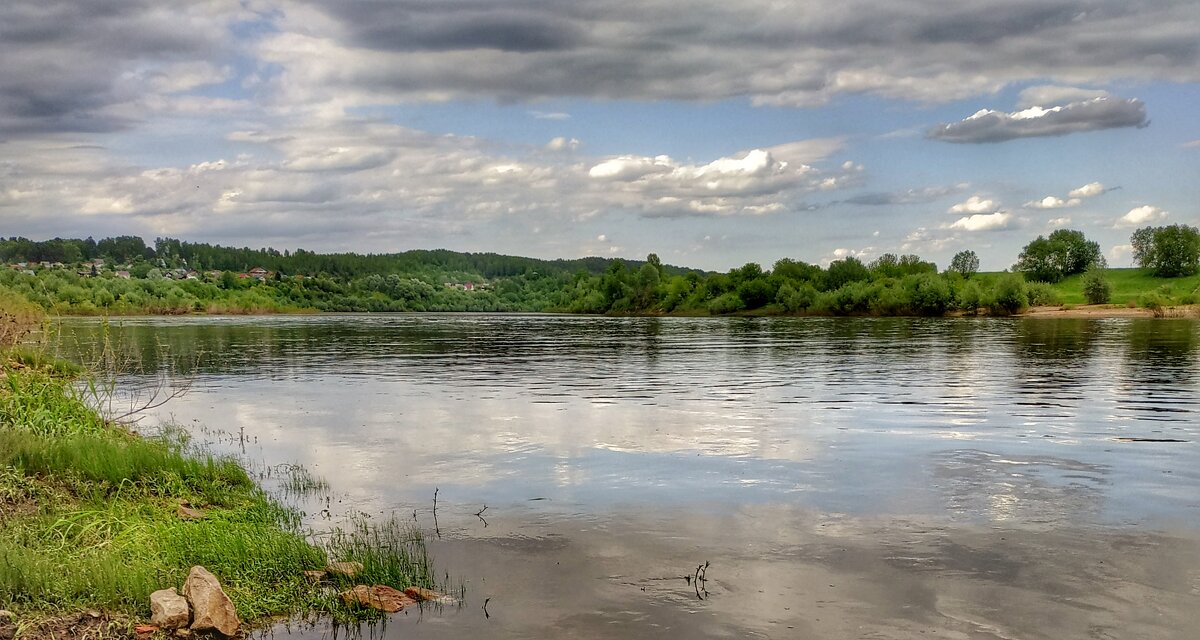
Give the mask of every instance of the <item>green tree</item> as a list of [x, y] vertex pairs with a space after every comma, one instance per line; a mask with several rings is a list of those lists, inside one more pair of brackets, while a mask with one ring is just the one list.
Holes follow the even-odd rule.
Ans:
[[1179, 224], [1162, 227], [1145, 227], [1134, 232], [1131, 237], [1135, 261], [1141, 266], [1152, 270], [1155, 275], [1161, 277], [1174, 277], [1195, 274], [1200, 268], [1200, 228]]
[[1082, 273], [1091, 268], [1107, 266], [1097, 242], [1087, 240], [1081, 231], [1061, 229], [1053, 232], [1047, 237], [1039, 236], [1024, 247], [1014, 268], [1031, 280], [1054, 283], [1069, 275]]
[[844, 259], [832, 261], [825, 273], [824, 290], [831, 291], [839, 289], [848, 283], [869, 280], [871, 276], [870, 271], [858, 258], [852, 256]]
[[955, 254], [951, 260], [949, 270], [960, 274], [965, 278], [969, 278], [978, 272], [980, 264], [977, 254], [972, 250], [963, 250]]

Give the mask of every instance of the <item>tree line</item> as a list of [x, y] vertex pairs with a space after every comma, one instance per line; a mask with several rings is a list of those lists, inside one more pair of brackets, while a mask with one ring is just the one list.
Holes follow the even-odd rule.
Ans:
[[[553, 311], [598, 314], [697, 314], [942, 315], [948, 312], [1012, 314], [1031, 304], [1056, 304], [1059, 296], [1052, 285], [1074, 274], [1084, 274], [1083, 289], [1089, 302], [1108, 302], [1111, 291], [1100, 246], [1076, 230], [1059, 230], [1026, 244], [1009, 272], [979, 275], [979, 257], [970, 249], [957, 252], [945, 271], [915, 255], [884, 254], [867, 263], [852, 256], [822, 266], [786, 258], [776, 261], [769, 270], [752, 262], [720, 274], [665, 265], [654, 253], [641, 262], [615, 259], [542, 260], [495, 254], [427, 250], [388, 254], [323, 253], [225, 247], [158, 237], [151, 247], [135, 236], [82, 240], [57, 238], [38, 243], [24, 238], [0, 239], [0, 260], [72, 263], [104, 258], [107, 266], [94, 277], [72, 269], [42, 270], [32, 276], [7, 268], [0, 276], [0, 284], [47, 308], [64, 313], [144, 313], [334, 311]], [[1131, 240], [1135, 261], [1150, 272], [1163, 278], [1195, 274], [1200, 266], [1200, 229], [1183, 225], [1137, 229]], [[260, 280], [240, 276], [253, 266], [267, 269], [272, 276]], [[113, 277], [111, 265], [131, 265], [131, 279]], [[193, 279], [170, 279], [167, 272], [184, 268], [199, 275]], [[467, 281], [481, 285], [471, 292], [458, 285]]]

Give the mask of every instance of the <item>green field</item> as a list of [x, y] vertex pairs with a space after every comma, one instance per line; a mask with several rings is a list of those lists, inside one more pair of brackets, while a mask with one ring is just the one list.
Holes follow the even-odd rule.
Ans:
[[[1111, 304], [1122, 305], [1137, 304], [1143, 296], [1156, 293], [1170, 304], [1194, 304], [1200, 301], [1200, 274], [1174, 278], [1164, 278], [1152, 276], [1149, 269], [1135, 268], [1105, 269], [1105, 276], [1112, 286]], [[1082, 289], [1083, 274], [1075, 274], [1051, 286], [1059, 295], [1058, 304], [1087, 304]], [[1000, 272], [984, 272], [974, 276], [983, 284], [991, 284], [993, 280], [999, 276]]]

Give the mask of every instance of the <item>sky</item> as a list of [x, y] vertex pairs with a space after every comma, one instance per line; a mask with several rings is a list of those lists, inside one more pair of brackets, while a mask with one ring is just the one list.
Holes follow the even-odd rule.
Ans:
[[1200, 17], [1194, 0], [737, 0], [37, 0], [0, 3], [0, 237], [162, 236], [239, 246], [369, 252], [440, 248], [549, 258], [595, 256], [641, 259], [653, 251], [670, 264], [719, 270], [786, 257], [822, 265], [839, 258], [915, 253], [944, 267], [956, 251], [974, 249], [986, 270], [1008, 269], [1028, 241], [1059, 228], [1078, 229], [1100, 244], [1112, 266], [1130, 266], [1129, 234], [1141, 225], [1200, 224]]

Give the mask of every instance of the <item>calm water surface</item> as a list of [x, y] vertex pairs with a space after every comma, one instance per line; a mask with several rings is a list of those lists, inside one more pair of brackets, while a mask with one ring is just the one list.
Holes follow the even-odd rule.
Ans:
[[[821, 638], [1196, 638], [1200, 628], [1200, 323], [1188, 320], [944, 319], [631, 319], [496, 315], [328, 315], [311, 317], [126, 319], [109, 328], [112, 340], [139, 350], [145, 374], [128, 376], [131, 389], [162, 372], [192, 380], [192, 392], [158, 410], [210, 443], [266, 466], [299, 462], [330, 480], [334, 500], [308, 506], [311, 526], [320, 529], [352, 512], [406, 518], [428, 532], [437, 567], [466, 584], [462, 607], [397, 615], [379, 634], [388, 637], [614, 638], [711, 637]], [[103, 332], [95, 321], [70, 321], [63, 342], [85, 353]], [[321, 625], [272, 632], [319, 638], [331, 632]], [[684, 579], [708, 562], [706, 590]]]

